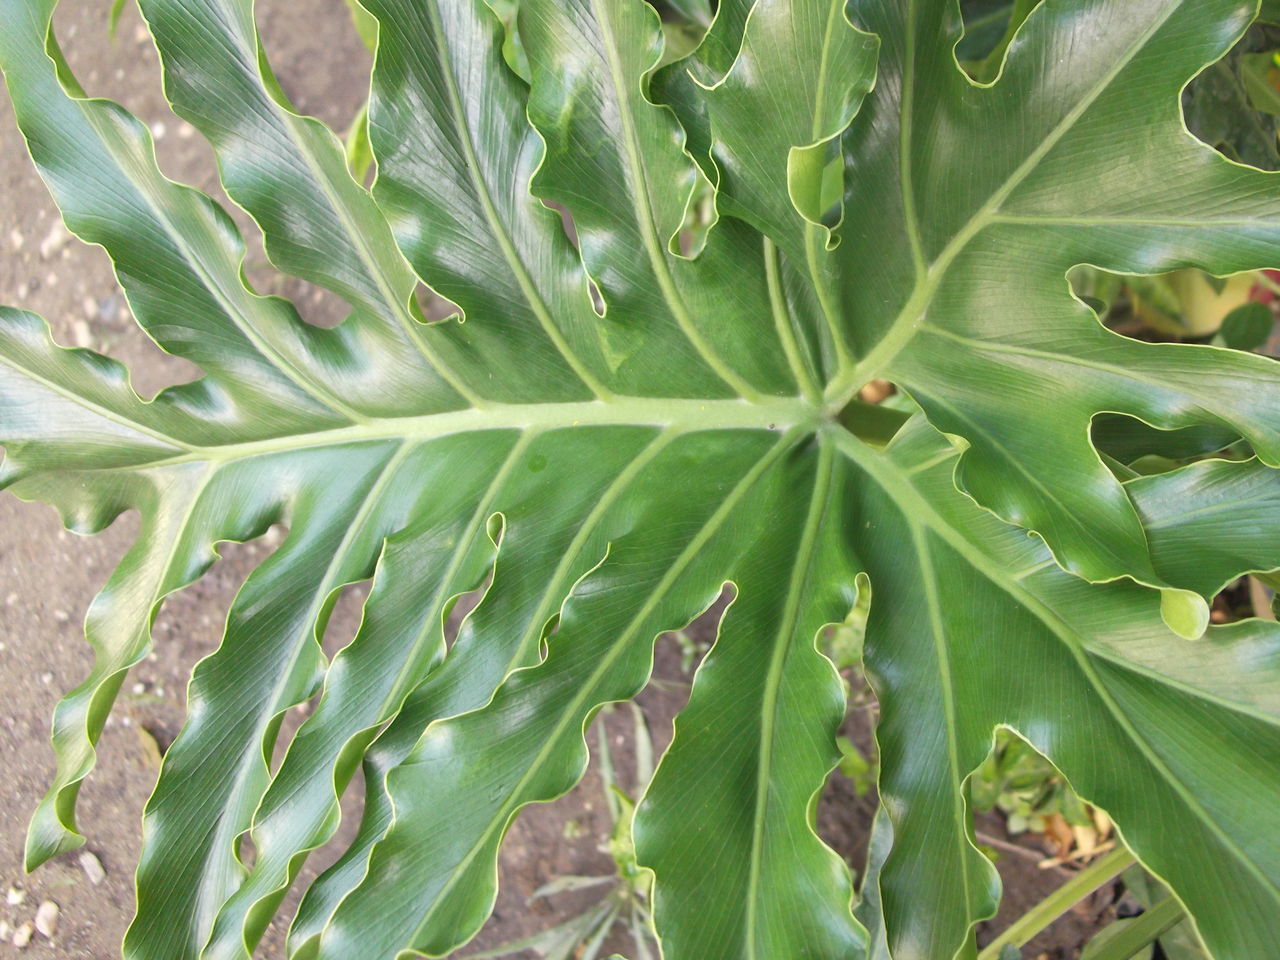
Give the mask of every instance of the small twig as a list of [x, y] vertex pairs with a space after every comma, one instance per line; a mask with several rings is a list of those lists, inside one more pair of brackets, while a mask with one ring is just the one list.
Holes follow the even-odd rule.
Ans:
[[1011, 841], [1004, 840], [991, 835], [975, 831], [975, 837], [982, 843], [1002, 851], [1012, 853], [1035, 863], [1043, 869], [1052, 870], [1064, 876], [1070, 876], [1071, 872], [1060, 865], [1052, 862], [1045, 862], [1041, 853]]
[[1044, 859], [1041, 863], [1042, 868], [1068, 863], [1075, 862], [1106, 853], [1115, 848], [1115, 840], [1102, 843], [1087, 851], [1080, 850], [1064, 856]]

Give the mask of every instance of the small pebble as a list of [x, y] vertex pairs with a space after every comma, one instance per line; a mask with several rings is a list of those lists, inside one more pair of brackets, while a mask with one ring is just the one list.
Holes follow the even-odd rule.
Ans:
[[6, 899], [8, 905], [13, 906], [21, 905], [26, 899], [26, 891], [16, 886], [12, 886], [7, 890]]
[[61, 220], [55, 220], [46, 238], [40, 244], [40, 254], [43, 259], [49, 259], [53, 254], [58, 252], [70, 240], [70, 235]]
[[91, 347], [92, 341], [92, 332], [88, 323], [82, 319], [78, 319], [72, 322], [72, 338], [75, 345], [82, 348], [87, 348]]
[[12, 606], [16, 604], [19, 598], [18, 594], [15, 592], [10, 592], [5, 599], [5, 604], [8, 606]]
[[54, 620], [60, 623], [65, 623], [70, 619], [70, 615], [66, 610], [60, 609], [56, 609], [53, 613]]
[[16, 227], [9, 232], [9, 239], [12, 247], [15, 252], [21, 250], [25, 243], [25, 237]]
[[24, 948], [30, 943], [34, 930], [31, 923], [24, 923], [14, 931], [12, 942], [14, 946], [20, 949]]
[[140, 44], [145, 44], [149, 39], [149, 34], [146, 27], [140, 25], [135, 28], [134, 35], [134, 42]]
[[79, 863], [88, 878], [93, 885], [99, 885], [106, 877], [106, 871], [98, 857], [86, 849], [79, 854]]
[[177, 130], [178, 137], [182, 139], [188, 139], [192, 137], [196, 131], [193, 125], [185, 121], [181, 121], [178, 125]]
[[46, 938], [52, 939], [56, 932], [60, 910], [58, 904], [50, 900], [45, 900], [40, 904], [35, 917], [35, 927]]
[[42, 683], [46, 685], [50, 684], [53, 679], [53, 674], [50, 672], [43, 672], [40, 677]]
[[159, 140], [164, 138], [167, 129], [165, 123], [161, 121], [158, 121], [151, 125], [151, 131], [154, 139]]
[[82, 309], [87, 318], [95, 318], [98, 314], [98, 303], [93, 297], [85, 296], [82, 300]]
[[8, 921], [0, 920], [0, 941], [8, 941], [14, 931]]

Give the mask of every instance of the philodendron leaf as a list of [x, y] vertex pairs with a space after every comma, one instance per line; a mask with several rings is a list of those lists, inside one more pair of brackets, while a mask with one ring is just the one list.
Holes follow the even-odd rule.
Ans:
[[[222, 541], [251, 539], [278, 522], [290, 532], [233, 601], [222, 646], [194, 669], [185, 728], [168, 751], [147, 815], [129, 960], [247, 959], [312, 851], [335, 834], [340, 796], [362, 766], [365, 806], [357, 838], [304, 893], [289, 935], [291, 956], [336, 960], [448, 954], [478, 930], [494, 903], [498, 845], [521, 807], [563, 794], [584, 770], [584, 728], [602, 704], [634, 696], [649, 680], [654, 637], [687, 624], [731, 585], [734, 597], [634, 822], [638, 863], [654, 872], [654, 918], [667, 960], [880, 956], [929, 960], [971, 956], [973, 924], [995, 912], [999, 884], [973, 840], [963, 786], [1001, 724], [1016, 729], [1117, 823], [1131, 849], [1172, 888], [1218, 960], [1258, 960], [1280, 934], [1280, 628], [1262, 620], [1204, 628], [1208, 599], [1238, 575], [1280, 567], [1280, 376], [1272, 360], [1223, 348], [1141, 344], [1105, 331], [1064, 279], [1077, 263], [1137, 274], [1196, 267], [1221, 275], [1280, 265], [1280, 182], [1220, 157], [1188, 135], [1177, 106], [1187, 80], [1227, 50], [1257, 11], [1244, 0], [1045, 0], [1012, 33], [994, 83], [979, 87], [956, 64], [960, 12], [950, 0], [729, 0], [671, 5], [710, 28], [700, 49], [668, 65], [659, 13], [642, 0], [521, 0], [496, 12], [482, 0], [361, 0], [379, 25], [368, 129], [379, 175], [370, 191], [350, 176], [339, 138], [291, 109], [261, 50], [250, 0], [143, 0], [174, 108], [213, 143], [228, 194], [260, 223], [272, 263], [347, 300], [352, 314], [334, 330], [306, 325], [291, 304], [247, 286], [241, 237], [215, 201], [160, 175], [146, 129], [122, 108], [82, 93], [49, 32], [55, 0], [0, 0], [0, 59], [20, 126], [71, 230], [108, 251], [138, 322], [163, 348], [199, 364], [206, 376], [143, 403], [113, 360], [54, 344], [42, 320], [18, 309], [0, 310], [0, 482], [88, 533], [137, 508], [142, 530], [85, 620], [96, 666], [55, 713], [56, 775], [28, 836], [30, 865], [80, 844], [73, 806], [116, 692], [149, 647], [151, 619], [166, 596], [202, 576]], [[856, 624], [880, 706], [880, 797], [872, 873], [855, 920], [850, 872], [813, 830], [814, 800], [838, 754], [843, 685], [821, 642], [828, 624]], [[337, 591], [372, 580], [358, 635], [329, 661], [318, 644]], [[1141, 477], [1125, 466], [1153, 453], [1194, 458], [1244, 441], [1256, 456]], [[459, 316], [427, 325], [416, 304], [420, 281], [456, 305]], [[872, 379], [893, 379], [908, 414], [853, 399]], [[313, 696], [317, 705], [288, 744], [279, 744], [282, 713]], [[443, 625], [458, 596], [483, 589], [450, 645]]]
[[1269, 466], [1280, 464], [1280, 393], [1270, 360], [1231, 353], [1131, 342], [1103, 330], [1087, 307], [1066, 294], [1063, 273], [1083, 261], [1119, 272], [1148, 273], [1191, 265], [1220, 275], [1269, 264], [1280, 245], [1280, 191], [1271, 175], [1226, 162], [1186, 133], [1173, 91], [1227, 48], [1252, 20], [1253, 3], [1169, 0], [1048, 2], [1034, 9], [1008, 50], [999, 83], [976, 87], [956, 70], [952, 50], [959, 18], [948, 2], [855, 2], [863, 26], [882, 36], [877, 87], [845, 139], [850, 174], [859, 177], [845, 208], [844, 242], [832, 255], [841, 274], [842, 311], [862, 359], [828, 386], [828, 397], [844, 398], [869, 378], [885, 377], [906, 388], [938, 427], [968, 441], [956, 478], [963, 489], [1001, 516], [1040, 533], [1066, 568], [1092, 581], [1128, 576], [1159, 585], [1133, 505], [1089, 445], [1088, 420], [1101, 410], [1128, 414], [1165, 429], [1217, 422], [1246, 437]]

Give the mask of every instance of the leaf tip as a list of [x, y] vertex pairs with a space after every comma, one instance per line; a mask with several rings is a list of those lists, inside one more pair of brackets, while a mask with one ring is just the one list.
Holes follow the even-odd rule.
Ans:
[[1209, 623], [1210, 613], [1208, 603], [1200, 596], [1192, 591], [1168, 588], [1161, 591], [1161, 615], [1166, 625], [1177, 635], [1188, 640], [1198, 640], [1204, 635]]

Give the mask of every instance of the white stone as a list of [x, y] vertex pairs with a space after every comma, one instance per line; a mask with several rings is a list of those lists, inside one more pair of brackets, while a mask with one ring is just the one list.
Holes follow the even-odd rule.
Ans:
[[46, 938], [52, 939], [57, 928], [60, 909], [57, 903], [50, 900], [45, 900], [40, 904], [35, 917], [35, 928]]
[[54, 221], [46, 238], [40, 244], [40, 254], [42, 258], [48, 259], [66, 245], [70, 238], [70, 234], [60, 219]]
[[20, 949], [24, 948], [30, 943], [34, 930], [32, 923], [24, 923], [14, 931], [12, 942], [14, 946]]
[[75, 345], [82, 348], [89, 348], [92, 344], [92, 333], [90, 325], [84, 319], [77, 319], [72, 324], [72, 338]]
[[85, 850], [79, 854], [79, 863], [88, 878], [93, 885], [99, 885], [106, 877], [106, 871], [98, 857], [89, 851]]

